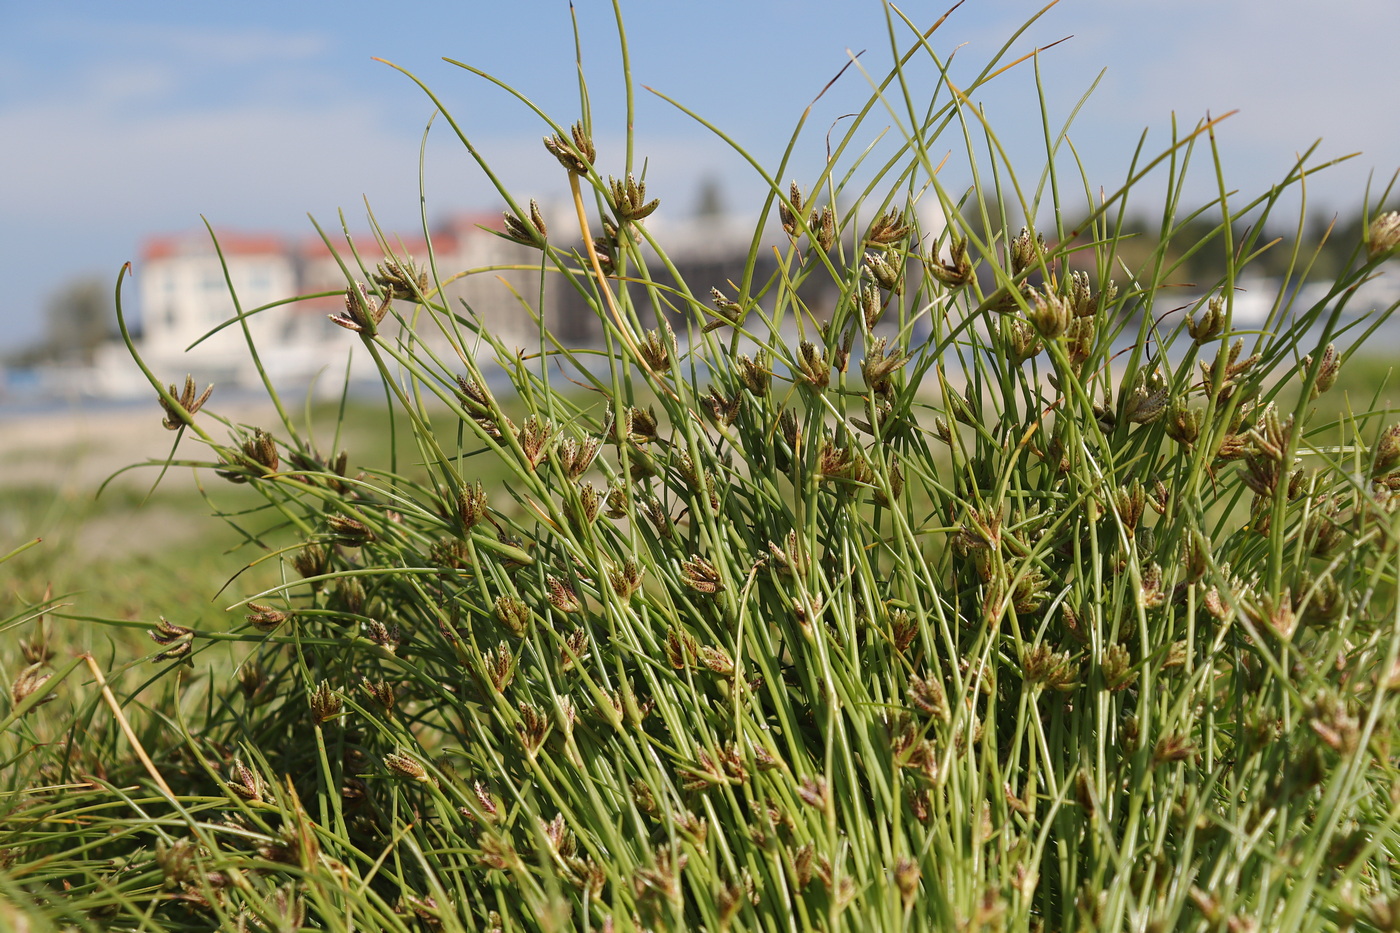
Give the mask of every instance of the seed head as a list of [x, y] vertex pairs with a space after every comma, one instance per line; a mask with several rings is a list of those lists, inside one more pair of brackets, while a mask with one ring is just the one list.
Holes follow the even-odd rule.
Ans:
[[570, 172], [577, 175], [586, 175], [596, 158], [596, 150], [591, 139], [585, 130], [582, 122], [575, 122], [571, 128], [571, 141], [558, 134], [542, 138], [546, 149]]
[[1355, 751], [1358, 746], [1361, 732], [1359, 719], [1348, 710], [1346, 702], [1340, 697], [1328, 690], [1318, 693], [1306, 712], [1309, 726], [1324, 744], [1334, 751], [1347, 755]]
[[1198, 751], [1195, 745], [1191, 743], [1187, 736], [1179, 734], [1170, 734], [1159, 739], [1154, 749], [1153, 759], [1155, 764], [1194, 760]]
[[528, 222], [510, 212], [504, 212], [505, 237], [518, 243], [542, 249], [546, 246], [548, 234], [547, 226], [537, 202], [532, 198], [529, 203], [529, 217]]
[[1123, 419], [1131, 423], [1148, 424], [1155, 422], [1164, 412], [1170, 397], [1170, 387], [1160, 370], [1154, 369], [1151, 372], [1137, 370], [1131, 390], [1124, 394], [1121, 399]]
[[[1152, 609], [1162, 605], [1166, 598], [1164, 588], [1162, 567], [1154, 561], [1143, 565], [1141, 572], [1140, 595], [1143, 608]], [[1144, 529], [1144, 545], [1147, 540], [1146, 534], [1152, 529]]]
[[1227, 350], [1222, 344], [1214, 361], [1209, 365], [1202, 361], [1198, 362], [1202, 374], [1204, 386], [1208, 389], [1214, 386], [1219, 378], [1220, 390], [1216, 397], [1218, 403], [1229, 398], [1239, 381], [1239, 377], [1245, 376], [1260, 359], [1260, 354], [1254, 354], [1242, 360], [1239, 357], [1244, 345], [1243, 338], [1238, 338]]
[[464, 530], [471, 530], [487, 513], [487, 499], [483, 485], [479, 479], [474, 486], [464, 486], [459, 492], [457, 498], [457, 510]]
[[1367, 238], [1368, 259], [1374, 260], [1387, 256], [1400, 245], [1400, 212], [1389, 212], [1376, 217], [1369, 228]]
[[906, 223], [902, 211], [890, 211], [877, 218], [872, 224], [865, 238], [867, 244], [879, 246], [886, 246], [897, 243], [907, 238], [911, 230], [910, 224]]
[[826, 388], [830, 380], [830, 372], [831, 368], [825, 357], [825, 353], [810, 341], [803, 340], [799, 346], [798, 365], [803, 381], [813, 388], [819, 390]]
[[259, 630], [264, 632], [271, 631], [279, 626], [288, 618], [288, 614], [267, 605], [250, 602], [246, 607], [252, 611], [245, 616], [246, 621]]
[[823, 480], [832, 479], [852, 479], [859, 459], [849, 447], [839, 446], [827, 439], [823, 441], [818, 460], [818, 473]]
[[645, 197], [646, 191], [646, 184], [644, 180], [638, 183], [630, 172], [625, 181], [618, 181], [609, 176], [609, 189], [611, 203], [620, 223], [634, 222], [643, 219], [653, 213], [659, 205], [659, 198], [648, 202]]
[[36, 663], [30, 665], [22, 670], [12, 683], [10, 693], [13, 704], [17, 707], [38, 690], [51, 678], [52, 674], [44, 672], [42, 663]]
[[425, 783], [434, 783], [428, 773], [424, 765], [409, 755], [401, 752], [394, 752], [384, 756], [383, 761], [385, 765], [390, 771], [414, 781]]
[[575, 628], [566, 635], [561, 645], [559, 654], [560, 670], [566, 673], [574, 669], [588, 656], [590, 643], [586, 631], [581, 628]]
[[479, 781], [473, 783], [473, 791], [480, 809], [480, 817], [489, 823], [497, 822], [502, 814], [504, 806], [499, 797]]
[[1072, 316], [1072, 309], [1066, 300], [1047, 289], [1043, 291], [1036, 291], [1032, 296], [1032, 305], [1028, 314], [1029, 321], [1044, 339], [1054, 339], [1062, 335], [1068, 330]]
[[548, 601], [555, 610], [565, 613], [577, 612], [582, 608], [582, 604], [574, 590], [558, 578], [551, 575], [547, 579]]
[[554, 435], [554, 425], [547, 419], [532, 414], [525, 421], [518, 434], [517, 438], [526, 462], [530, 469], [534, 471], [547, 454]]
[[1093, 317], [1097, 311], [1097, 304], [1092, 293], [1087, 272], [1077, 271], [1071, 273], [1066, 282], [1065, 297], [1074, 317], [1079, 318]]
[[366, 634], [369, 640], [379, 647], [392, 654], [396, 652], [399, 646], [408, 643], [399, 626], [395, 624], [387, 626], [378, 620], [371, 620], [366, 625]]
[[586, 435], [580, 440], [570, 437], [564, 439], [559, 445], [557, 452], [567, 480], [578, 480], [592, 465], [602, 445], [602, 438], [591, 435]]
[[906, 909], [911, 905], [918, 892], [921, 876], [920, 870], [916, 862], [907, 856], [897, 859], [892, 873], [895, 884], [900, 893]]
[[162, 396], [159, 401], [167, 416], [162, 423], [167, 430], [177, 430], [185, 426], [209, 398], [213, 390], [213, 385], [208, 386], [196, 399], [196, 389], [192, 375], [188, 375], [183, 390], [178, 392], [175, 385], [169, 385], [169, 394], [179, 403], [173, 405]]
[[683, 583], [701, 593], [712, 594], [718, 593], [724, 588], [722, 576], [716, 566], [705, 558], [698, 555], [693, 555], [681, 564], [681, 579]]
[[605, 498], [606, 514], [609, 518], [620, 519], [628, 516], [627, 505], [627, 495], [626, 488], [619, 483], [610, 486]]
[[194, 634], [192, 629], [171, 623], [163, 617], [159, 617], [158, 626], [148, 631], [150, 638], [165, 649], [154, 658], [154, 660], [177, 660], [185, 657], [191, 652]]
[[1186, 581], [1193, 583], [1200, 581], [1209, 570], [1210, 556], [1211, 550], [1209, 541], [1202, 532], [1193, 528], [1188, 531], [1184, 545], [1184, 565], [1186, 572]]
[[834, 244], [836, 236], [834, 211], [830, 205], [824, 205], [819, 212], [813, 209], [809, 223], [809, 229], [816, 240], [816, 244], [823, 253], [829, 252]]
[[1251, 455], [1246, 458], [1246, 466], [1238, 472], [1246, 486], [1259, 497], [1271, 497], [1281, 478], [1280, 466], [1277, 460], [1263, 456]]
[[1012, 240], [1010, 246], [1010, 252], [1013, 275], [1018, 275], [1030, 267], [1039, 263], [1045, 248], [1045, 238], [1040, 235], [1033, 236], [1027, 228], [1023, 227], [1019, 235]]
[[749, 391], [755, 396], [761, 398], [767, 395], [770, 386], [772, 373], [769, 368], [768, 355], [766, 349], [759, 349], [752, 359], [744, 355], [740, 355], [736, 363], [740, 380]]
[[609, 569], [609, 581], [615, 594], [625, 600], [631, 597], [640, 587], [644, 571], [635, 558], [629, 557], [619, 566], [615, 566]]
[[636, 444], [645, 444], [656, 440], [658, 436], [658, 423], [654, 411], [650, 409], [645, 410], [635, 407], [630, 407], [624, 411], [622, 423], [626, 425], [626, 438]]
[[903, 284], [902, 277], [902, 261], [898, 252], [889, 248], [883, 254], [866, 253], [863, 260], [868, 274], [881, 289], [897, 294], [901, 292]]
[[253, 436], [243, 442], [242, 447], [245, 457], [268, 472], [276, 472], [280, 462], [275, 440], [266, 432], [259, 428], [255, 428]]
[[1184, 401], [1178, 400], [1173, 402], [1167, 412], [1165, 431], [1172, 439], [1185, 446], [1191, 446], [1199, 437], [1203, 414], [1200, 409], [1187, 407]]
[[482, 666], [484, 674], [496, 694], [501, 694], [514, 679], [516, 672], [516, 659], [506, 642], [500, 642], [496, 648], [482, 654]]
[[331, 689], [327, 681], [322, 680], [310, 696], [309, 703], [316, 724], [322, 724], [336, 717], [342, 712], [343, 702], [340, 696]]
[[1022, 657], [1022, 674], [1028, 684], [1044, 685], [1058, 691], [1067, 692], [1077, 687], [1078, 665], [1071, 660], [1069, 652], [1055, 652], [1048, 643], [1041, 642], [1029, 649]]
[[308, 543], [301, 548], [292, 559], [294, 569], [303, 577], [321, 577], [327, 572], [329, 564], [329, 553], [324, 547], [316, 543]]
[[641, 357], [653, 372], [660, 374], [669, 370], [678, 352], [676, 337], [669, 324], [663, 321], [664, 335], [656, 330], [648, 330], [639, 348]]
[[898, 609], [890, 612], [890, 637], [896, 651], [901, 654], [905, 653], [917, 637], [919, 633], [917, 620], [910, 616], [906, 610]]
[[1375, 458], [1371, 473], [1373, 479], [1381, 479], [1400, 466], [1400, 424], [1389, 426], [1383, 433], [1375, 446]]
[[967, 256], [967, 240], [955, 238], [951, 241], [950, 258], [947, 262], [942, 261], [936, 249], [924, 263], [924, 268], [934, 279], [948, 288], [954, 290], [961, 288], [971, 283], [974, 277], [971, 263]]
[[[853, 345], [856, 332], [856, 328], [853, 326], [846, 330], [833, 350], [832, 360], [834, 368], [841, 373], [846, 373], [850, 352]], [[824, 334], [824, 339], [829, 339], [829, 328]]]
[[713, 303], [719, 312], [715, 319], [705, 324], [703, 328], [703, 332], [709, 332], [727, 324], [737, 324], [741, 322], [744, 315], [744, 309], [742, 304], [728, 298], [717, 288], [711, 287], [710, 294]]
[[795, 180], [790, 183], [788, 204], [780, 200], [778, 206], [781, 225], [789, 237], [796, 237], [798, 233], [798, 219], [801, 215], [803, 208], [803, 194], [798, 184]]
[[1012, 596], [1012, 604], [1018, 613], [1028, 614], [1036, 611], [1040, 608], [1048, 594], [1048, 582], [1042, 572], [1037, 568], [1027, 565], [1015, 575]]
[[715, 646], [701, 646], [698, 650], [698, 661], [712, 671], [724, 677], [732, 677], [736, 669], [733, 658], [724, 648]]
[[934, 420], [934, 436], [947, 445], [951, 447], [953, 442], [953, 433], [951, 427], [946, 419], [940, 416], [936, 416]]
[[698, 657], [699, 645], [695, 638], [682, 629], [673, 627], [668, 631], [665, 648], [669, 663], [676, 669], [684, 669], [694, 664]]
[[430, 285], [427, 270], [420, 270], [410, 258], [401, 261], [390, 257], [383, 263], [376, 265], [376, 273], [372, 277], [373, 282], [389, 297], [418, 303]]
[[1137, 672], [1132, 669], [1132, 662], [1127, 648], [1121, 644], [1115, 643], [1108, 646], [1104, 653], [1101, 665], [1105, 686], [1110, 692], [1117, 692], [1127, 688], [1137, 678]]
[[889, 356], [885, 356], [886, 338], [880, 337], [870, 346], [868, 355], [861, 365], [862, 374], [867, 385], [873, 391], [880, 394], [887, 394], [891, 388], [890, 377], [904, 365], [910, 358], [897, 350]]
[[367, 338], [376, 335], [378, 326], [386, 315], [390, 305], [391, 297], [386, 293], [382, 299], [377, 299], [365, 283], [355, 283], [346, 289], [345, 312], [327, 316], [335, 324], [358, 333]]
[[247, 702], [254, 707], [263, 705], [276, 697], [272, 682], [264, 669], [250, 658], [238, 667], [235, 674], [237, 683]]
[[1283, 465], [1287, 458], [1295, 421], [1292, 415], [1285, 419], [1280, 419], [1276, 405], [1271, 403], [1264, 409], [1259, 425], [1249, 431], [1249, 435], [1258, 453]]
[[240, 760], [235, 759], [227, 783], [228, 788], [243, 800], [258, 801], [263, 800], [262, 793], [265, 785], [260, 776]]
[[817, 776], [803, 778], [797, 789], [797, 794], [803, 802], [819, 810], [826, 810], [829, 799], [829, 785], [825, 777]]
[[[461, 376], [456, 379], [458, 387], [456, 393], [458, 400], [466, 411], [486, 435], [496, 440], [502, 440], [501, 428], [496, 421], [491, 393], [481, 382]], [[501, 419], [509, 433], [515, 434], [514, 425], [506, 418]]]
[[374, 540], [375, 536], [372, 530], [363, 522], [357, 519], [341, 515], [329, 515], [326, 520], [330, 531], [338, 542], [349, 547], [360, 547]]
[[858, 294], [858, 298], [863, 320], [867, 331], [872, 330], [882, 317], [885, 311], [885, 305], [879, 290], [874, 284], [867, 283], [862, 286]]
[[551, 727], [550, 719], [544, 711], [530, 703], [521, 703], [518, 707], [520, 716], [516, 726], [516, 731], [527, 754], [532, 758], [536, 755], [546, 739]]
[[941, 722], [949, 722], [950, 711], [945, 690], [942, 684], [932, 676], [926, 679], [911, 674], [909, 678], [908, 696], [910, 701], [917, 709]]
[[380, 708], [386, 717], [392, 716], [396, 703], [396, 691], [393, 685], [386, 681], [372, 681], [365, 677], [361, 685], [363, 690]]
[[[898, 499], [902, 494], [905, 484], [905, 480], [896, 451], [890, 450], [888, 457], [889, 495], [878, 484], [873, 493], [873, 497], [877, 504], [887, 508], [891, 507], [891, 498]], [[870, 481], [874, 482], [873, 476]]]
[[522, 637], [528, 631], [530, 623], [530, 615], [528, 607], [522, 600], [514, 596], [501, 596], [496, 598], [494, 605], [495, 615], [498, 621], [510, 632], [517, 637]]
[[1015, 367], [1043, 352], [1043, 345], [1032, 325], [1027, 321], [1017, 318], [1004, 319], [1005, 335], [1002, 343], [1010, 363]]
[[[1337, 351], [1334, 344], [1328, 343], [1317, 366], [1311, 393], [1311, 398], [1315, 398], [1330, 389], [1335, 382], [1340, 365]], [[1313, 368], [1313, 356], [1309, 354], [1303, 358], [1301, 370], [1305, 373]]]
[[701, 398], [702, 405], [712, 421], [721, 426], [732, 425], [738, 417], [742, 407], [743, 401], [743, 393], [737, 393], [732, 396], [725, 395], [719, 388], [711, 386], [707, 394]]
[[1146, 500], [1145, 490], [1140, 481], [1134, 479], [1129, 485], [1119, 487], [1113, 492], [1114, 504], [1120, 520], [1127, 533], [1131, 538], [1142, 516]]
[[548, 822], [540, 820], [540, 828], [548, 846], [554, 854], [566, 859], [570, 858], [575, 852], [575, 842], [573, 834], [568, 828], [562, 814], [558, 814], [554, 819]]
[[1208, 301], [1206, 310], [1199, 321], [1193, 316], [1187, 316], [1187, 331], [1197, 345], [1203, 344], [1220, 336], [1224, 331], [1226, 320], [1226, 313], [1223, 299], [1219, 297], [1213, 297]]

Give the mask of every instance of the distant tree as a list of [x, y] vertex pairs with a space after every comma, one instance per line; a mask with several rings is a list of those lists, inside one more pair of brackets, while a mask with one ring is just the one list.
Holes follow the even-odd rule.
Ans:
[[51, 295], [45, 305], [45, 355], [52, 359], [74, 360], [90, 364], [98, 347], [117, 333], [114, 300], [111, 285], [99, 277], [91, 276], [72, 280]]
[[701, 180], [695, 210], [696, 218], [702, 220], [713, 220], [723, 217], [726, 211], [726, 207], [719, 181], [712, 176], [706, 176]]

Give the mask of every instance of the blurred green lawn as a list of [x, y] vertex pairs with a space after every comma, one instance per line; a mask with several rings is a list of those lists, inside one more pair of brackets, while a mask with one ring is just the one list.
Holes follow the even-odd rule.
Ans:
[[[279, 517], [255, 490], [223, 480], [211, 470], [172, 466], [156, 485], [159, 466], [145, 466], [119, 475], [98, 495], [101, 477], [123, 465], [112, 460], [113, 451], [96, 442], [50, 447], [32, 453], [11, 447], [0, 454], [0, 473], [8, 463], [20, 481], [0, 480], [0, 555], [38, 537], [42, 542], [0, 566], [0, 620], [51, 597], [56, 603], [50, 637], [56, 647], [105, 653], [112, 638], [140, 656], [156, 649], [143, 632], [161, 616], [181, 625], [219, 632], [243, 625], [242, 612], [227, 607], [280, 582], [282, 570], [271, 549], [296, 543], [292, 530], [276, 530]], [[406, 422], [393, 432], [381, 402], [348, 405], [337, 448], [349, 451], [350, 471], [389, 468], [392, 435], [399, 445], [399, 473], [412, 477], [422, 473]], [[328, 405], [310, 411], [316, 439], [324, 454], [335, 434], [338, 406]], [[152, 404], [150, 444], [135, 443], [149, 458], [164, 459], [175, 436], [158, 428], [162, 412]], [[193, 460], [212, 460], [209, 450], [186, 435], [175, 456]], [[134, 623], [127, 627], [59, 621], [64, 617]], [[221, 439], [226, 429], [211, 422], [210, 434]], [[249, 540], [271, 529], [262, 547]], [[274, 431], [274, 423], [265, 418], [260, 425]]]

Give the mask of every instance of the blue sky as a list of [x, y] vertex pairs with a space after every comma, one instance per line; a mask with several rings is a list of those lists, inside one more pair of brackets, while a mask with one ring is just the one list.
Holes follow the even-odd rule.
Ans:
[[[418, 145], [433, 106], [410, 81], [371, 58], [384, 57], [412, 70], [432, 86], [519, 196], [548, 199], [564, 189], [562, 174], [540, 146], [541, 122], [501, 91], [440, 59], [449, 56], [502, 76], [565, 124], [579, 113], [570, 7], [562, 0], [380, 4], [302, 0], [220, 4], [157, 2], [19, 4], [0, 2], [0, 272], [6, 291], [0, 312], [10, 347], [39, 336], [43, 299], [71, 277], [92, 272], [112, 278], [148, 234], [195, 229], [202, 213], [218, 226], [306, 233], [308, 212], [333, 223], [339, 208], [361, 229], [366, 197], [385, 226], [412, 229], [418, 214]], [[1338, 0], [1326, 6], [1294, 0], [1063, 0], [1015, 44], [1018, 52], [1073, 35], [1041, 58], [1041, 71], [1060, 121], [1103, 68], [1107, 72], [1070, 133], [1095, 185], [1111, 189], [1122, 179], [1132, 145], [1150, 127], [1149, 145], [1165, 143], [1173, 112], [1184, 123], [1238, 108], [1219, 131], [1229, 181], [1245, 193], [1258, 193], [1319, 137], [1328, 156], [1360, 151], [1365, 155], [1319, 177], [1309, 190], [1312, 204], [1340, 211], [1359, 205], [1370, 171], [1383, 183], [1400, 165], [1393, 44], [1400, 31], [1400, 5], [1391, 0]], [[634, 3], [624, 3], [634, 76], [715, 121], [769, 164], [779, 155], [799, 113], [857, 49], [873, 73], [889, 62], [883, 9], [873, 0], [815, 3], [780, 0]], [[701, 177], [717, 177], [735, 209], [754, 202], [761, 190], [750, 170], [691, 120], [638, 87], [637, 139], [664, 211], [690, 212]], [[621, 172], [617, 46], [610, 4], [578, 0], [577, 8], [604, 172]], [[968, 0], [933, 37], [936, 49], [970, 65], [979, 64], [1042, 4], [1017, 0]], [[430, 138], [427, 179], [430, 213], [498, 206], [499, 200], [439, 123]], [[1039, 126], [1031, 71], [1022, 68], [984, 96], [993, 125], [1031, 159]], [[866, 79], [853, 69], [822, 100], [799, 149], [798, 174], [819, 164], [826, 128], [865, 99]], [[931, 24], [948, 4], [910, 1], [901, 7], [916, 23]], [[1206, 197], [1212, 179], [1202, 171], [1195, 192]]]

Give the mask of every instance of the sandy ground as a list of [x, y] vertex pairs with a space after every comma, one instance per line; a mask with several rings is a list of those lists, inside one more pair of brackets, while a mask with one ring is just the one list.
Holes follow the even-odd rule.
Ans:
[[[0, 420], [0, 486], [48, 487], [57, 490], [93, 489], [120, 468], [154, 459], [162, 460], [168, 456], [177, 434], [162, 427], [164, 413], [154, 400], [150, 405], [116, 409], [81, 408], [51, 413], [11, 416]], [[235, 421], [249, 423], [271, 423], [272, 408], [268, 405], [220, 412]], [[186, 431], [176, 456], [207, 460], [207, 450]], [[131, 482], [153, 481], [156, 475], [148, 468], [127, 473]], [[220, 439], [227, 433], [221, 424], [210, 423], [211, 435]]]
[[[194, 479], [188, 468], [172, 467], [160, 481], [160, 491], [147, 501], [144, 497], [160, 475], [160, 466], [148, 466], [122, 472], [108, 488], [106, 506], [94, 500], [100, 485], [122, 468], [168, 457], [177, 434], [162, 427], [163, 411], [154, 400], [147, 406], [73, 409], [42, 414], [11, 415], [0, 419], [0, 553], [22, 540], [40, 535], [48, 552], [86, 559], [117, 558], [127, 561], [165, 553], [211, 528], [208, 510], [201, 502], [193, 508], [187, 496], [169, 497], [163, 493], [191, 490]], [[271, 425], [276, 414], [268, 404], [219, 411], [236, 422]], [[210, 460], [208, 449], [186, 431], [175, 456], [198, 460]], [[220, 440], [228, 434], [223, 425], [211, 420], [207, 428]], [[119, 491], [139, 499], [113, 497]]]

